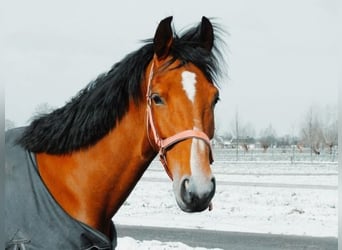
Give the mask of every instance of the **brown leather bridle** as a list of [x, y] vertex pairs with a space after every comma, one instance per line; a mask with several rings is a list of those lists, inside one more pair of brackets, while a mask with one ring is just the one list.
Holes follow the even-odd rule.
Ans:
[[[213, 163], [213, 159], [211, 145], [209, 137], [203, 132], [199, 130], [186, 130], [175, 134], [171, 136], [164, 139], [160, 137], [156, 129], [154, 122], [151, 105], [152, 105], [152, 100], [151, 85], [153, 77], [154, 64], [153, 61], [149, 73], [146, 96], [147, 100], [147, 132], [148, 138], [152, 147], [158, 146], [159, 158], [171, 180], [173, 179], [172, 175], [167, 165], [166, 154], [167, 150], [173, 145], [181, 141], [192, 138], [202, 139], [209, 147], [209, 160], [211, 165]], [[151, 130], [153, 135], [154, 145], [153, 145], [149, 136], [149, 127]]]

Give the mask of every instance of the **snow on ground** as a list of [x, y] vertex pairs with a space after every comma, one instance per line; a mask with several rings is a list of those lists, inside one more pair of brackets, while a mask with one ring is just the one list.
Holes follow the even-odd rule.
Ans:
[[[182, 212], [177, 205], [172, 190], [172, 185], [160, 164], [155, 161], [147, 171], [130, 196], [113, 219], [116, 224], [203, 229], [229, 231], [298, 235], [319, 236], [330, 236], [337, 237], [338, 228], [337, 223], [337, 164], [298, 164], [267, 162], [262, 164], [254, 162], [237, 163], [225, 162], [218, 162], [212, 167], [217, 180], [217, 187], [215, 196], [213, 200], [214, 210], [191, 214]], [[127, 238], [119, 238], [119, 249], [195, 249], [186, 246], [182, 243], [140, 242]], [[259, 186], [244, 186], [243, 182], [254, 183], [271, 183], [271, 187]], [[283, 183], [290, 185], [286, 187], [272, 187], [272, 183], [278, 184]], [[299, 188], [295, 185], [318, 185], [313, 188]], [[228, 182], [241, 182], [241, 185], [228, 185]], [[132, 245], [132, 248], [127, 248], [127, 242]], [[325, 190], [321, 185], [330, 186]]]
[[[196, 247], [194, 248], [188, 246], [182, 243], [178, 242], [162, 242], [154, 240], [152, 241], [138, 241], [130, 237], [124, 237], [118, 239], [118, 244], [117, 249], [120, 250], [138, 250], [136, 249], [143, 250], [167, 250], [171, 249], [190, 250], [207, 250], [207, 248]], [[221, 249], [215, 248], [211, 249], [214, 250], [219, 250]]]

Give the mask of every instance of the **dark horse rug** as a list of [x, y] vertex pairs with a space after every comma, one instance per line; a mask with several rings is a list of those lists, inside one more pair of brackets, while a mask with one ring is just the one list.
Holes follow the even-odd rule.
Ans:
[[7, 131], [5, 138], [6, 147], [5, 182], [5, 228], [6, 250], [14, 249], [18, 250], [33, 249], [55, 250], [74, 249], [86, 250], [95, 249], [115, 249], [116, 245], [116, 232], [113, 223], [112, 228], [111, 242], [105, 235], [86, 225], [70, 217], [56, 202], [47, 189], [40, 177], [35, 161], [34, 155], [15, 143], [23, 132], [23, 128]]

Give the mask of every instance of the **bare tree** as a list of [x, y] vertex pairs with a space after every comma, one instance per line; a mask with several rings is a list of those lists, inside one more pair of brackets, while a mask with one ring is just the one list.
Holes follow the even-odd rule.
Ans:
[[262, 130], [260, 134], [260, 139], [259, 139], [262, 149], [263, 147], [264, 152], [266, 152], [268, 148], [274, 144], [276, 140], [276, 132], [273, 127], [271, 123], [266, 129]]
[[249, 149], [249, 146], [248, 141], [255, 136], [255, 130], [253, 124], [250, 122], [243, 122], [237, 110], [235, 114], [235, 119], [232, 121], [231, 126], [231, 134], [233, 137], [233, 141], [235, 145], [234, 145], [236, 149], [236, 158], [238, 161], [239, 155], [239, 151], [240, 145], [244, 150], [246, 153]]
[[338, 143], [338, 124], [337, 111], [337, 107], [327, 106], [325, 110], [323, 118], [322, 131], [322, 135], [324, 144], [329, 147], [329, 152], [331, 155], [333, 151], [333, 147], [337, 145]]
[[255, 134], [255, 130], [253, 124], [251, 122], [247, 122], [242, 124], [241, 123], [240, 130], [240, 134], [241, 138], [245, 139], [248, 138], [254, 138], [256, 133]]
[[235, 117], [235, 121], [233, 123], [232, 135], [235, 137], [236, 141], [236, 159], [238, 162], [239, 158], [239, 153], [238, 148], [239, 150], [240, 131], [240, 120], [239, 115], [237, 110], [236, 109]]
[[304, 119], [301, 131], [301, 136], [302, 140], [306, 145], [310, 147], [310, 155], [312, 161], [312, 153], [314, 153], [318, 155], [320, 154], [321, 145], [323, 136], [321, 122], [318, 117], [318, 109], [313, 106], [311, 106], [307, 114], [304, 118]]

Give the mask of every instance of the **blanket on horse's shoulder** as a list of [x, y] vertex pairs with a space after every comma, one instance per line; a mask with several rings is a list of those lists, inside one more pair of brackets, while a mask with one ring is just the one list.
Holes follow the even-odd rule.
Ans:
[[6, 132], [5, 139], [6, 146], [5, 181], [5, 230], [6, 250], [15, 249], [37, 249], [62, 250], [66, 249], [70, 250], [75, 249], [85, 250], [96, 249], [115, 249], [116, 245], [116, 232], [113, 223], [111, 237], [112, 241], [102, 233], [70, 217], [56, 202], [49, 192], [41, 179], [35, 162], [35, 158], [33, 153], [27, 151], [16, 143], [17, 139], [23, 132], [23, 128], [18, 128]]

